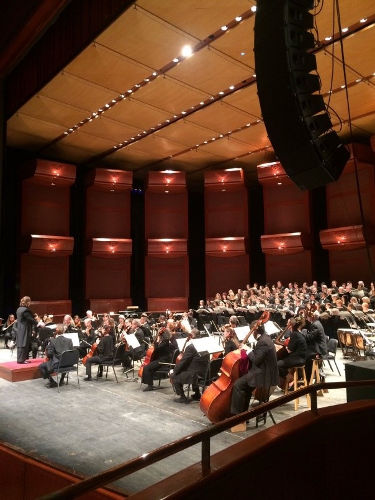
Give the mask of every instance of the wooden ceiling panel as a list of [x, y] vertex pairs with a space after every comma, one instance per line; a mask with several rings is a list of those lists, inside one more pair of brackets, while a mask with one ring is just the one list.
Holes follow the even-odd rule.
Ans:
[[135, 60], [139, 61], [153, 69], [159, 69], [174, 58], [179, 55], [181, 48], [186, 44], [194, 43], [194, 39], [183, 33], [177, 29], [154, 16], [150, 15], [141, 9], [134, 8], [130, 8], [112, 24], [110, 28], [108, 29], [97, 38], [98, 43]]
[[213, 165], [214, 163], [221, 162], [225, 161], [225, 158], [215, 154], [211, 154], [201, 148], [197, 150], [190, 151], [169, 160], [165, 160], [165, 161], [158, 164], [158, 168], [173, 169], [180, 169], [188, 171], [191, 171]]
[[204, 150], [210, 152], [214, 154], [218, 154], [226, 158], [234, 158], [249, 151], [249, 146], [236, 140], [232, 138], [228, 137], [229, 138], [223, 138], [214, 142], [215, 143], [210, 143], [204, 146]]
[[236, 133], [234, 137], [239, 140], [240, 140], [249, 145], [249, 150], [257, 149], [265, 147], [269, 145], [270, 143], [264, 124], [259, 124], [254, 126], [251, 126], [240, 132]]
[[216, 49], [224, 53], [237, 60], [248, 67], [250, 71], [254, 73], [255, 65], [253, 47], [254, 49], [254, 21], [255, 17], [254, 16], [241, 22], [237, 27], [226, 32], [224, 36], [214, 41], [211, 45]]
[[[101, 138], [106, 139], [111, 142], [111, 146], [115, 145], [120, 142], [138, 133], [138, 129], [124, 124], [119, 123], [109, 119], [105, 115], [97, 119], [95, 119], [91, 122], [86, 125], [82, 130], [84, 133]], [[78, 135], [82, 132], [79, 131], [74, 134]]]
[[92, 44], [65, 68], [66, 72], [102, 86], [102, 87], [119, 93], [123, 92], [145, 78], [150, 75], [150, 70], [144, 66], [120, 55], [97, 44]]
[[159, 123], [164, 121], [170, 117], [170, 113], [165, 112], [155, 107], [143, 103], [135, 98], [131, 98], [122, 101], [105, 113], [110, 118], [117, 121], [121, 124], [125, 124], [138, 130], [138, 132], [142, 131], [158, 124]]
[[47, 85], [41, 90], [40, 94], [70, 105], [85, 109], [89, 112], [93, 112], [118, 95], [118, 93], [107, 89], [77, 77], [66, 72], [63, 72], [58, 75]]
[[205, 128], [193, 123], [187, 119], [185, 120], [181, 120], [163, 129], [158, 132], [159, 137], [164, 137], [175, 141], [188, 146], [193, 146], [207, 140], [212, 137], [213, 131], [209, 129]]
[[61, 161], [75, 164], [79, 164], [85, 162], [93, 155], [85, 149], [81, 148], [80, 143], [74, 146], [61, 143], [56, 143], [45, 150], [44, 155], [48, 156], [51, 158], [57, 158]]
[[37, 135], [33, 135], [29, 132], [24, 132], [18, 128], [7, 128], [7, 146], [12, 148], [16, 148], [25, 149], [28, 151], [37, 151], [45, 145], [46, 141], [45, 139]]
[[234, 110], [222, 103], [218, 102], [206, 108], [195, 113], [189, 117], [189, 121], [217, 132], [218, 133], [225, 133], [239, 127], [245, 125], [249, 118], [246, 113]]
[[[7, 130], [10, 132], [20, 132], [19, 138], [31, 136], [24, 147], [27, 148], [29, 143], [30, 144], [37, 142], [42, 145], [49, 143], [51, 141], [65, 130], [65, 128], [56, 124], [37, 119], [19, 112], [9, 119], [7, 123]], [[23, 143], [18, 143], [17, 147], [23, 147]], [[12, 137], [17, 137], [14, 133]]]
[[[375, 25], [374, 25], [345, 39], [344, 44], [344, 55], [347, 66], [352, 68], [363, 76], [367, 76], [375, 71], [374, 55], [375, 39]], [[342, 54], [340, 53], [338, 44], [336, 44], [336, 53]], [[375, 4], [374, 6], [374, 12], [375, 10]]]
[[205, 92], [212, 93], [216, 93], [221, 90], [227, 89], [230, 85], [239, 83], [249, 77], [251, 73], [244, 65], [220, 55], [215, 51], [206, 48], [179, 64], [168, 73], [173, 77]]
[[[103, 138], [88, 134], [82, 131], [77, 132], [79, 133], [73, 133], [69, 135], [60, 142], [61, 147], [65, 147], [73, 146], [71, 147], [81, 148], [87, 152], [89, 156], [92, 156], [98, 154], [107, 149], [113, 147], [113, 142], [109, 140]], [[50, 147], [55, 148], [55, 145]]]
[[160, 76], [149, 85], [141, 88], [137, 93], [137, 98], [141, 101], [158, 107], [172, 113], [170, 114], [178, 113], [194, 105], [200, 104], [199, 102], [208, 98], [210, 94], [199, 91], [170, 78]]
[[249, 9], [253, 5], [257, 3], [252, 0], [228, 0], [221, 2], [219, 8], [216, 0], [190, 0], [176, 4], [176, 0], [138, 0], [138, 5], [143, 8], [165, 20], [172, 25], [177, 26], [192, 35], [201, 39], [206, 38], [209, 34], [214, 32], [222, 26]]
[[260, 118], [261, 116], [261, 111], [258, 97], [256, 83], [245, 88], [241, 89], [230, 95], [224, 98], [223, 101], [233, 106], [237, 109], [245, 112], [249, 114], [249, 119]]
[[129, 169], [134, 169], [150, 164], [156, 160], [153, 153], [149, 154], [143, 151], [138, 150], [130, 147], [131, 148], [127, 148], [119, 150], [115, 153], [107, 157], [103, 160], [106, 165], [117, 166], [120, 168]]
[[[349, 102], [351, 110], [351, 115], [352, 119], [375, 111], [375, 86], [364, 82], [362, 82], [348, 89], [349, 98]], [[346, 95], [345, 91], [340, 91], [340, 92], [332, 94], [331, 98], [330, 105], [343, 120], [348, 118]], [[331, 113], [331, 118], [334, 123], [338, 121], [333, 113]]]
[[72, 107], [41, 95], [37, 95], [30, 99], [22, 108], [22, 114], [61, 126], [65, 129], [78, 122], [87, 116], [86, 112]]
[[156, 134], [152, 134], [125, 148], [125, 150], [129, 149], [130, 150], [134, 149], [148, 153], [154, 155], [156, 159], [163, 158], [168, 156], [179, 152], [185, 148], [184, 144], [179, 144], [162, 137], [158, 137]]

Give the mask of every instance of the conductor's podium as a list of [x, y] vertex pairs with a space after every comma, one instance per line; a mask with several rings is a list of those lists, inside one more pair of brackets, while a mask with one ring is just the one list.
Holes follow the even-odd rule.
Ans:
[[10, 382], [17, 382], [29, 380], [39, 378], [41, 377], [41, 373], [39, 369], [39, 365], [45, 360], [42, 358], [37, 358], [35, 359], [28, 359], [29, 363], [25, 364], [18, 364], [16, 361], [12, 361], [0, 363], [0, 377]]

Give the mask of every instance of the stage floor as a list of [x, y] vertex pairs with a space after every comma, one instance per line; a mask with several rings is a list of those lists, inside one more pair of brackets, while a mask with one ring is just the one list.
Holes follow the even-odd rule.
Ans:
[[[200, 410], [198, 401], [187, 405], [173, 402], [174, 393], [168, 380], [161, 381], [161, 388], [151, 392], [142, 392], [139, 382], [127, 381], [119, 366], [117, 370], [120, 384], [116, 384], [113, 374], [110, 370], [108, 378], [84, 382], [85, 368], [80, 366], [80, 390], [73, 373], [68, 386], [64, 385], [58, 394], [56, 389], [46, 389], [43, 378], [15, 383], [0, 379], [1, 404], [0, 409], [0, 441], [7, 443], [30, 455], [79, 474], [88, 476], [105, 470], [196, 431], [201, 430], [210, 424]], [[115, 483], [116, 487], [127, 493], [138, 491], [200, 460], [200, 446], [197, 445], [174, 456], [146, 468]], [[233, 434], [227, 431], [212, 439], [211, 454], [221, 450], [263, 429], [263, 424], [255, 429], [255, 422], [250, 422], [245, 433]], [[277, 423], [307, 409], [306, 398], [301, 398], [299, 409], [296, 413], [292, 402], [272, 412]], [[338, 389], [318, 398], [319, 407], [347, 402], [345, 389]], [[327, 365], [326, 370], [326, 380], [330, 382], [342, 380], [336, 372], [332, 373]], [[0, 362], [12, 360], [9, 350], [0, 348]], [[344, 373], [343, 363], [338, 361], [342, 377]], [[281, 391], [277, 390], [272, 398], [282, 395]], [[268, 418], [266, 427], [273, 424]], [[93, 374], [97, 374], [94, 366]]]

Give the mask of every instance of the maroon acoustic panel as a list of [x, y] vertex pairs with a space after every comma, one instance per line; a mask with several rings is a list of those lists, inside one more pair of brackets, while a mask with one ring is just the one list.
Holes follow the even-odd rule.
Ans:
[[258, 181], [264, 186], [271, 186], [292, 185], [293, 183], [290, 179], [281, 165], [280, 162], [270, 162], [257, 165], [257, 173]]
[[183, 256], [165, 258], [161, 256], [150, 255], [146, 257], [145, 265], [146, 283], [146, 298], [182, 297], [188, 298], [188, 259], [187, 255]]
[[118, 170], [103, 168], [96, 168], [89, 173], [86, 179], [87, 185], [91, 186], [95, 186], [96, 190], [111, 192], [118, 192], [129, 191], [132, 187], [132, 172], [128, 171]]
[[68, 293], [69, 269], [69, 257], [63, 257], [59, 256], [52, 258], [47, 258], [44, 256], [22, 254], [20, 266], [20, 296], [28, 295], [35, 301], [66, 300], [69, 298]]
[[123, 257], [112, 259], [91, 256], [87, 256], [86, 261], [86, 299], [103, 299], [108, 297], [122, 299], [130, 297], [130, 257]]
[[370, 148], [362, 145], [351, 145], [352, 157], [347, 163], [339, 179], [326, 187], [327, 210], [327, 224], [329, 228], [352, 225], [357, 225], [362, 224], [358, 198], [355, 165], [353, 158], [353, 154], [355, 155], [362, 203], [364, 215], [366, 222], [372, 226], [375, 226], [375, 212], [374, 208], [375, 190], [375, 169], [373, 159], [373, 154]]
[[115, 299], [107, 298], [105, 299], [89, 299], [88, 303], [88, 307], [95, 313], [103, 313], [116, 312], [124, 310], [129, 306], [133, 304], [131, 298]]
[[163, 171], [150, 171], [148, 177], [148, 192], [162, 192], [167, 194], [174, 192], [181, 192], [185, 191], [186, 187], [186, 183], [185, 172], [182, 172], [170, 170]]
[[51, 187], [57, 187], [70, 186], [75, 182], [76, 172], [76, 166], [69, 164], [40, 159], [34, 159], [22, 166], [20, 170], [20, 176], [24, 179], [28, 178], [30, 182]]
[[214, 256], [219, 257], [232, 257], [238, 255], [244, 255], [246, 252], [246, 241], [244, 237], [225, 237], [221, 238], [206, 238], [205, 243], [206, 247], [205, 249], [206, 255]]
[[309, 247], [310, 239], [308, 236], [304, 235], [299, 232], [293, 233], [286, 233], [267, 235], [261, 235], [261, 241], [262, 253], [270, 255], [281, 255], [279, 256], [294, 254], [302, 252]]
[[233, 169], [218, 170], [214, 170], [205, 172], [205, 191], [227, 191], [232, 189], [236, 189], [240, 186], [244, 186], [244, 179], [243, 172], [241, 168], [231, 168]]
[[63, 316], [67, 314], [71, 315], [72, 311], [71, 300], [40, 301], [35, 301], [33, 300], [30, 307], [32, 311], [42, 317], [45, 314], [53, 315], [53, 322], [62, 322]]
[[22, 182], [22, 198], [21, 221], [21, 232], [23, 236], [31, 233], [40, 234], [57, 234], [66, 236], [69, 235], [70, 215], [70, 188], [65, 185], [61, 187], [33, 183], [33, 179], [27, 179]]
[[88, 253], [93, 256], [97, 257], [112, 258], [119, 258], [125, 256], [131, 256], [132, 252], [132, 239], [108, 238], [92, 238], [88, 243]]
[[183, 255], [187, 255], [187, 240], [185, 239], [159, 238], [161, 239], [147, 239], [147, 255], [156, 255], [160, 257], [165, 257], [169, 258]]
[[48, 257], [54, 257], [68, 256], [72, 255], [74, 245], [74, 241], [73, 237], [49, 235], [40, 235], [32, 234], [24, 239], [24, 252], [32, 255], [36, 255]]
[[[340, 283], [350, 280], [351, 282], [352, 280], [354, 287], [359, 280], [363, 280], [368, 287], [370, 283], [374, 279], [372, 270], [369, 261], [366, 248], [358, 248], [353, 250], [341, 251], [330, 251], [329, 255], [330, 275], [331, 279], [335, 279]], [[370, 248], [370, 258], [373, 264], [375, 261], [375, 246], [371, 245]]]
[[214, 191], [210, 189], [206, 189], [205, 194], [205, 231], [206, 237], [211, 238], [221, 237], [229, 235], [234, 236], [247, 236], [248, 232], [248, 207], [247, 190], [242, 184], [238, 184], [228, 189], [224, 188], [219, 191]]
[[94, 186], [87, 188], [86, 217], [86, 237], [130, 238], [130, 223], [131, 219], [130, 208], [130, 190], [114, 192], [101, 190]]
[[206, 258], [206, 293], [207, 297], [213, 297], [218, 292], [226, 292], [230, 289], [246, 288], [246, 284], [249, 284], [249, 260], [247, 255], [243, 255], [230, 257], [219, 257], [207, 255]]
[[167, 310], [176, 312], [180, 312], [187, 311], [188, 307], [188, 301], [187, 297], [165, 297], [161, 298], [147, 298], [147, 310], [151, 312], [163, 312]]
[[145, 227], [146, 237], [151, 238], [157, 238], [161, 237], [172, 238], [186, 238], [188, 231], [188, 209], [187, 194], [186, 190], [179, 192], [172, 191], [167, 193], [147, 190], [145, 198]]
[[338, 228], [334, 228], [320, 231], [320, 241], [323, 248], [327, 250], [336, 251], [336, 250], [345, 251], [365, 247], [366, 244], [362, 225], [358, 225], [354, 226], [350, 226]]
[[266, 279], [268, 284], [275, 284], [279, 280], [285, 283], [294, 282], [303, 283], [304, 281], [311, 282], [313, 278], [312, 273], [312, 259], [310, 251], [306, 251], [296, 254], [282, 255], [266, 255], [265, 259], [266, 263]]

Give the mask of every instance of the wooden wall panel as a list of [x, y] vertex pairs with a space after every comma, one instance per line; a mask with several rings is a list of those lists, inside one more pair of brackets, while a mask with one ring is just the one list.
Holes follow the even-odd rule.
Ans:
[[222, 292], [227, 291], [230, 289], [245, 288], [247, 283], [249, 282], [249, 260], [247, 255], [241, 255], [243, 256], [225, 257], [220, 257], [206, 256], [206, 297], [213, 297], [216, 292]]
[[147, 191], [146, 196], [146, 238], [187, 238], [187, 192], [168, 192], [170, 193]]
[[292, 255], [284, 255], [280, 256], [276, 255], [266, 255], [266, 277], [267, 283], [272, 284], [276, 283], [279, 280], [285, 284], [286, 283], [297, 281], [299, 284], [305, 281], [310, 282], [315, 278], [312, 275], [312, 266], [311, 251], [304, 251], [304, 252]]
[[130, 238], [130, 190], [117, 192], [106, 191], [90, 187], [87, 191], [87, 222], [86, 233], [87, 237], [101, 237]]
[[69, 299], [69, 257], [44, 257], [32, 255], [22, 254], [20, 270], [21, 274], [20, 296], [28, 295], [34, 300], [43, 301]]
[[210, 238], [230, 236], [247, 236], [248, 232], [247, 197], [246, 189], [242, 186], [223, 191], [214, 191], [206, 189], [205, 194], [205, 212], [206, 238]]
[[162, 257], [146, 256], [146, 297], [160, 298], [167, 297], [188, 297], [188, 260], [187, 256], [175, 257]]
[[130, 297], [130, 257], [113, 258], [113, 259], [87, 256], [86, 263], [86, 299], [120, 298]]

